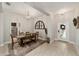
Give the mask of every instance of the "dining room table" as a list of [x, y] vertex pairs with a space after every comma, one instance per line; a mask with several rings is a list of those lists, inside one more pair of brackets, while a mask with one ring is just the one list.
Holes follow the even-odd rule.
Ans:
[[38, 33], [37, 32], [35, 33], [29, 33], [27, 34], [25, 33], [17, 36], [17, 40], [20, 46], [24, 46], [24, 42], [25, 43], [29, 41], [32, 42], [30, 41], [35, 41], [36, 42], [38, 38]]

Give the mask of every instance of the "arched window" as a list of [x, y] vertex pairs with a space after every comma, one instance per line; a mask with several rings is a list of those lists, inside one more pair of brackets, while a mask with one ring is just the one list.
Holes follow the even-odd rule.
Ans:
[[43, 21], [39, 20], [40, 21], [37, 21], [35, 25], [35, 29], [45, 29], [45, 25]]

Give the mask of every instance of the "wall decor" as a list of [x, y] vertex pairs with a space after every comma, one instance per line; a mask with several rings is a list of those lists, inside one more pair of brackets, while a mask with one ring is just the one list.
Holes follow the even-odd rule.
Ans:
[[79, 28], [79, 16], [77, 16], [77, 28]]
[[60, 25], [60, 29], [65, 30], [65, 26], [66, 25], [62, 24]]
[[78, 29], [79, 27], [79, 16], [76, 17], [78, 18], [74, 18], [73, 21], [74, 26]]
[[74, 17], [73, 22], [74, 26], [78, 25], [77, 24], [77, 19], [75, 18]]

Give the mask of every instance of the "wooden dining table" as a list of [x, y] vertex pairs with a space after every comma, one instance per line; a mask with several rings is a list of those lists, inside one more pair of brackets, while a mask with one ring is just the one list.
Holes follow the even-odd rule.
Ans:
[[17, 40], [20, 46], [24, 46], [24, 41], [37, 41], [38, 37], [38, 34], [36, 33], [30, 33], [28, 34], [22, 34], [17, 36]]
[[17, 36], [17, 40], [20, 46], [24, 46], [23, 41], [25, 38], [26, 40], [26, 36], [22, 34]]

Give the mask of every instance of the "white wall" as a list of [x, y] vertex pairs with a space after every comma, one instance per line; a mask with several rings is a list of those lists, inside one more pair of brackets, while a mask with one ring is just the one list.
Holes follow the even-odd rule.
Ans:
[[[54, 38], [53, 28], [54, 30], [53, 26], [53, 22], [50, 16], [42, 15], [41, 16], [34, 19], [34, 24], [38, 21], [40, 20], [44, 22], [46, 29], [47, 27], [48, 33], [48, 37], [50, 38], [51, 42], [55, 39]], [[39, 31], [41, 33], [39, 33], [44, 39], [42, 40], [45, 40], [46, 37], [45, 30], [37, 30], [39, 29], [35, 30], [35, 31]], [[34, 28], [35, 28], [35, 27], [34, 26]]]
[[16, 22], [17, 24], [17, 28], [18, 26], [19, 22], [21, 26], [20, 29], [21, 32], [25, 32], [29, 31], [32, 32], [33, 30], [33, 20], [31, 19], [28, 20], [22, 16], [18, 14], [5, 12], [3, 13], [4, 15], [4, 42], [8, 42], [6, 41], [10, 40], [10, 36], [11, 32], [10, 34], [11, 30], [11, 22]]
[[[53, 21], [54, 19], [51, 19], [51, 17], [50, 16], [46, 16], [46, 15], [42, 14], [42, 16], [40, 16], [38, 19], [35, 18], [33, 19], [32, 17], [30, 20], [27, 20], [27, 18], [24, 18], [28, 16], [25, 16], [26, 15], [26, 11], [25, 10], [27, 6], [24, 4], [23, 3], [12, 3], [11, 6], [9, 6], [4, 3], [2, 3], [2, 7], [3, 7], [3, 27], [4, 29], [3, 29], [3, 33], [4, 34], [3, 37], [4, 37], [3, 42], [6, 42], [10, 40], [10, 31], [11, 31], [11, 26], [10, 25], [11, 25], [11, 22], [17, 22], [17, 23], [21, 23], [21, 26], [20, 29], [22, 32], [26, 32], [27, 31], [33, 32], [35, 28], [35, 23], [37, 20], [43, 20], [47, 29], [48, 29], [48, 37], [50, 37], [51, 40], [54, 40], [55, 36], [54, 34], [56, 33], [54, 31], [55, 29], [54, 29], [54, 25], [53, 24], [55, 23]], [[35, 12], [35, 13], [33, 13], [34, 14], [34, 16], [39, 16], [41, 14], [38, 11], [33, 9], [33, 8], [30, 9], [31, 10], [31, 14], [32, 12]], [[21, 12], [24, 11], [21, 15]], [[21, 6], [21, 8], [19, 6]], [[18, 9], [19, 7], [20, 9]], [[16, 5], [18, 5], [16, 6]], [[14, 7], [12, 8], [12, 7]], [[23, 9], [23, 8], [25, 8]], [[20, 10], [20, 9], [22, 9]], [[11, 10], [9, 11], [9, 10]], [[20, 13], [19, 12], [20, 11]], [[25, 13], [23, 14], [23, 13]], [[22, 5], [22, 6], [21, 6]], [[26, 6], [26, 7], [25, 6]], [[33, 9], [33, 10], [32, 9]], [[19, 10], [19, 11], [18, 11]], [[16, 12], [17, 11], [17, 12]], [[54, 32], [54, 33], [53, 32]], [[44, 34], [44, 33], [43, 34]]]
[[[36, 21], [41, 20], [45, 23], [45, 25], [48, 30], [48, 37], [49, 37], [51, 41], [53, 41], [55, 37], [54, 38], [54, 34], [53, 31], [54, 33], [53, 28], [54, 30], [53, 25], [54, 27], [53, 23], [54, 23], [51, 18], [50, 16], [43, 15], [37, 18], [32, 19], [34, 18], [28, 20], [28, 19], [24, 17], [21, 15], [20, 15], [13, 13], [4, 12], [3, 15], [4, 13], [4, 42], [8, 41], [10, 38], [11, 25], [10, 27], [11, 23], [12, 22], [21, 23], [20, 31], [21, 30], [23, 32], [28, 32], [26, 31], [33, 32], [35, 28], [35, 25]], [[44, 30], [41, 34], [41, 35], [45, 34], [45, 32]], [[44, 37], [44, 36], [43, 35], [43, 37]]]
[[0, 2], [0, 44], [4, 43], [3, 42], [3, 19], [2, 8], [2, 4]]
[[3, 14], [1, 12], [0, 15], [0, 44], [4, 43], [3, 42], [3, 20], [2, 17], [3, 19]]
[[78, 34], [79, 36], [78, 31], [79, 33], [78, 29], [75, 28], [73, 24], [73, 21], [74, 17], [77, 17], [79, 12], [78, 10], [77, 12], [78, 9], [74, 10], [72, 10], [67, 12], [63, 14], [58, 14], [54, 15], [55, 23], [54, 25], [56, 26], [55, 29], [57, 30], [54, 30], [56, 34], [55, 35], [57, 39], [57, 31], [58, 27], [57, 29], [57, 24], [62, 23], [68, 24], [67, 25], [67, 35], [66, 33], [67, 39], [65, 40], [79, 45], [79, 38]]
[[44, 41], [46, 37], [45, 30], [44, 29], [40, 30], [41, 29], [35, 29], [35, 26], [36, 22], [40, 20], [44, 22], [46, 29], [47, 27], [47, 22], [48, 24], [47, 20], [49, 19], [46, 18], [49, 18], [44, 15], [40, 15], [40, 17], [38, 17], [34, 18], [34, 32], [38, 31], [39, 33], [39, 37], [40, 35], [43, 39]]
[[[30, 31], [28, 32], [33, 32], [34, 28], [34, 19], [32, 18], [28, 19], [26, 18], [27, 16], [27, 12], [26, 12], [28, 9], [29, 7], [29, 12], [31, 13], [30, 16], [33, 17], [38, 15], [39, 14], [40, 14], [38, 11], [31, 7], [23, 3], [11, 3], [11, 5], [9, 6], [5, 4], [7, 3], [0, 3], [0, 28], [1, 26], [0, 33], [0, 43], [3, 44], [1, 43], [5, 44], [4, 43], [9, 41], [10, 40], [11, 28], [11, 22], [16, 22], [17, 24], [17, 28], [18, 26], [19, 22], [21, 26], [20, 29], [21, 32], [25, 32]], [[1, 10], [1, 8], [2, 8], [2, 9]], [[2, 13], [2, 11], [3, 11], [3, 12]]]
[[52, 14], [49, 16], [43, 16], [45, 17], [41, 16], [40, 15], [41, 18], [36, 19], [35, 22], [38, 20], [40, 20], [44, 21], [45, 24], [48, 29], [48, 36], [51, 38], [51, 42], [52, 41], [57, 38], [57, 35], [58, 27], [57, 27], [59, 23], [64, 23], [68, 25], [66, 25], [67, 27], [67, 32], [66, 30], [67, 34], [66, 32], [67, 39], [64, 41], [68, 41], [75, 44], [79, 45], [79, 29], [76, 29], [73, 24], [73, 20], [75, 16], [76, 17], [79, 16], [79, 9], [77, 8], [75, 8], [71, 10], [67, 12], [66, 12], [63, 14], [54, 14], [56, 15]]

